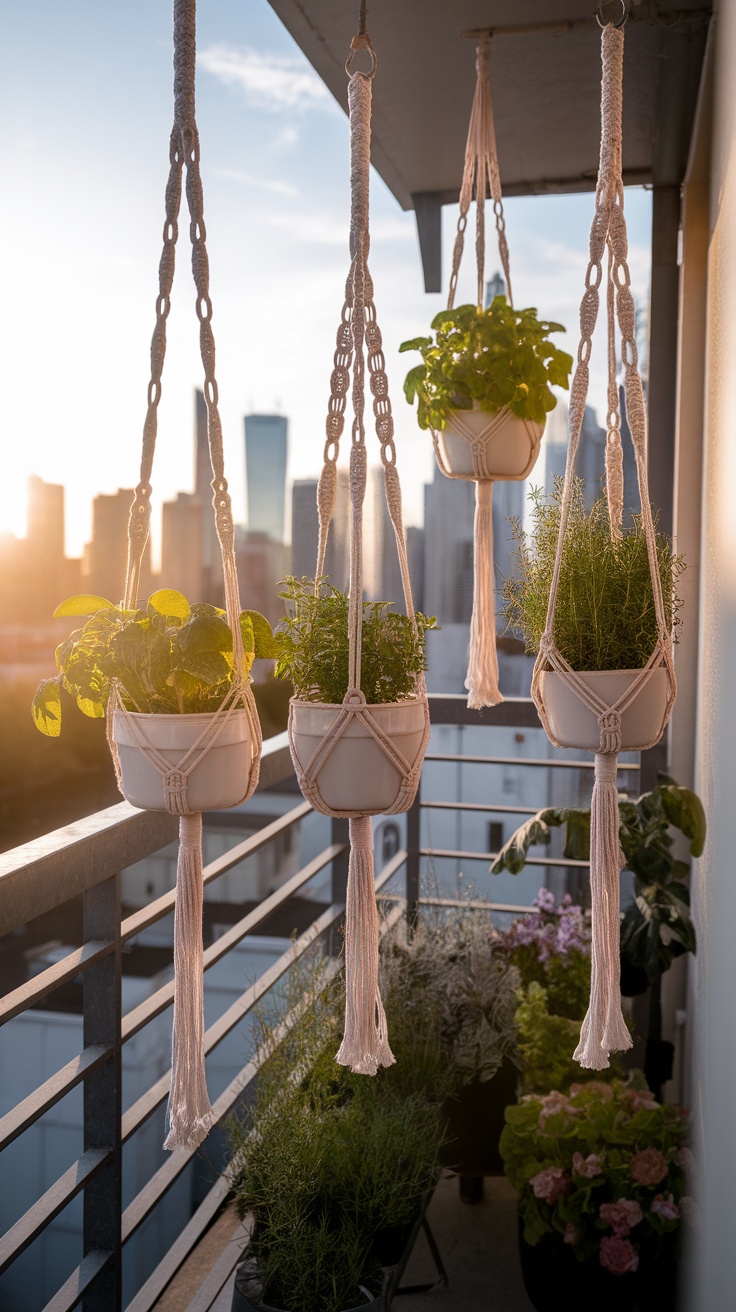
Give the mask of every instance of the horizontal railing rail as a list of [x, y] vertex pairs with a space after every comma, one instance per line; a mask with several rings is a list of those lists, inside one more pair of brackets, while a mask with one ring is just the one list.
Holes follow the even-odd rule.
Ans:
[[[81, 1155], [9, 1229], [0, 1242], [0, 1272], [13, 1262], [76, 1196], [84, 1195], [84, 1259], [48, 1303], [45, 1312], [69, 1312], [83, 1300], [85, 1312], [122, 1312], [120, 1276], [122, 1248], [149, 1218], [192, 1161], [195, 1149], [171, 1153], [123, 1210], [120, 1200], [122, 1148], [167, 1099], [171, 1071], [165, 1071], [123, 1112], [120, 1107], [122, 1046], [173, 1005], [173, 982], [170, 978], [125, 1014], [120, 1007], [121, 951], [175, 911], [174, 889], [123, 917], [120, 908], [120, 871], [151, 856], [177, 838], [177, 819], [162, 813], [142, 812], [123, 802], [0, 856], [0, 935], [7, 934], [81, 896], [84, 907], [84, 942], [0, 999], [0, 1024], [42, 1005], [63, 985], [83, 981], [83, 1051], [50, 1075], [0, 1120], [0, 1149], [12, 1144], [76, 1088], [84, 1091], [84, 1146]], [[315, 918], [293, 943], [207, 1027], [204, 1050], [210, 1056], [319, 939], [333, 952], [344, 909], [347, 868], [347, 822], [333, 820], [329, 843], [205, 949], [204, 970], [211, 969], [326, 870], [331, 869], [331, 901], [315, 905]], [[519, 903], [421, 894], [422, 864], [428, 860], [493, 861], [495, 853], [423, 841], [422, 819], [447, 815], [517, 817], [520, 823], [537, 809], [492, 798], [488, 802], [423, 796], [421, 789], [407, 817], [405, 839], [375, 878], [391, 922], [404, 914], [412, 924], [421, 906], [449, 909], [459, 905], [515, 916], [531, 909]], [[128, 1305], [128, 1312], [149, 1312], [206, 1230], [228, 1195], [228, 1180], [217, 1179], [173, 1245]], [[463, 696], [429, 696], [432, 726], [541, 729], [536, 709], [528, 698], [510, 698], [497, 707], [470, 712]], [[207, 886], [294, 831], [313, 813], [310, 804], [300, 800], [206, 866], [203, 877]], [[429, 751], [427, 764], [582, 771], [587, 779], [593, 762], [568, 755], [485, 754], [469, 737], [470, 753]], [[265, 743], [260, 786], [261, 790], [294, 777], [285, 733]], [[213, 1110], [220, 1125], [257, 1078], [261, 1060], [256, 1053], [216, 1099]], [[662, 757], [655, 751], [618, 766], [649, 787]], [[585, 868], [588, 863], [555, 856], [531, 856], [527, 864], [540, 869]], [[118, 1199], [111, 1221], [94, 1218], [107, 1198]], [[387, 887], [404, 870], [404, 892]]]

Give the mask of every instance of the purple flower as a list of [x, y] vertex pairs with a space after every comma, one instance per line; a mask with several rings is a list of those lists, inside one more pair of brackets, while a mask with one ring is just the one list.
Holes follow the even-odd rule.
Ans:
[[668, 1220], [674, 1221], [679, 1219], [680, 1212], [674, 1200], [672, 1193], [669, 1193], [666, 1198], [660, 1192], [652, 1202], [650, 1210]]

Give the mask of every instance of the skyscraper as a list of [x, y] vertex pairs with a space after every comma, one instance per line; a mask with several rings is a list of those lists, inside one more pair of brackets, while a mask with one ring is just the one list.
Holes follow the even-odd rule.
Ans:
[[[93, 501], [92, 541], [85, 547], [82, 570], [87, 590], [101, 595], [114, 603], [119, 602], [124, 593], [127, 552], [127, 536], [129, 512], [133, 496], [133, 489], [120, 489], [114, 494], [99, 494]], [[150, 564], [150, 543], [147, 543], [143, 557], [139, 595], [141, 599], [148, 595], [151, 583]]]
[[284, 542], [288, 420], [281, 415], [252, 414], [245, 417], [245, 435], [248, 513], [248, 527], [251, 532], [266, 533], [275, 542]]
[[[318, 515], [316, 502], [317, 484], [316, 480], [296, 480], [292, 486], [291, 573], [297, 577], [313, 577], [316, 566], [318, 543]], [[333, 585], [342, 590], [347, 590], [349, 579], [349, 545], [350, 517], [348, 475], [346, 470], [340, 468], [337, 475], [336, 502], [328, 539], [325, 567], [325, 573]]]
[[180, 590], [192, 603], [203, 600], [202, 561], [202, 519], [206, 509], [198, 496], [180, 491], [174, 501], [164, 503], [162, 507], [162, 547], [161, 580], [164, 587]]

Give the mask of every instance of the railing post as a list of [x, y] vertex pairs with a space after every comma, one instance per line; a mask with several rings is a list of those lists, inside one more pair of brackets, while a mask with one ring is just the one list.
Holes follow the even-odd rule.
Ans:
[[[332, 845], [343, 844], [345, 850], [332, 860], [331, 872], [331, 903], [345, 905], [347, 889], [349, 857], [349, 820], [342, 818], [331, 818], [331, 841]], [[332, 927], [329, 934], [329, 951], [331, 956], [339, 956], [342, 946], [344, 927], [344, 918]]]
[[110, 1059], [87, 1077], [84, 1083], [84, 1150], [95, 1148], [112, 1148], [112, 1159], [95, 1176], [84, 1190], [83, 1228], [84, 1254], [96, 1250], [111, 1253], [112, 1259], [83, 1299], [84, 1312], [122, 1312], [121, 1233], [122, 1193], [121, 1094], [121, 955], [120, 932], [120, 876], [116, 874], [84, 893], [84, 940], [115, 941], [115, 951], [85, 970], [83, 989], [83, 1045], [102, 1045], [111, 1049]]
[[407, 924], [410, 931], [414, 929], [417, 921], [420, 890], [420, 851], [421, 801], [421, 777], [414, 801], [407, 814], [407, 845], [406, 882]]

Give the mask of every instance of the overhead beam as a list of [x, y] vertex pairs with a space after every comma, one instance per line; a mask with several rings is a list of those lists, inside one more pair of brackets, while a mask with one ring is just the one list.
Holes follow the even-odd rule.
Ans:
[[443, 202], [443, 193], [436, 192], [415, 193], [412, 198], [416, 221], [424, 279], [424, 289], [426, 293], [434, 293], [442, 291], [441, 209]]

